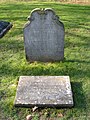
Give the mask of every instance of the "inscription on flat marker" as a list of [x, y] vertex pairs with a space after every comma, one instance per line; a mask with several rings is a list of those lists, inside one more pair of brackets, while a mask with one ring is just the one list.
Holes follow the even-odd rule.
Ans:
[[71, 87], [70, 83], [69, 76], [21, 76], [19, 80], [16, 96], [15, 101], [15, 106], [18, 106], [23, 107], [21, 106], [27, 107], [31, 107], [35, 106], [40, 107], [72, 107], [73, 105], [73, 101]]

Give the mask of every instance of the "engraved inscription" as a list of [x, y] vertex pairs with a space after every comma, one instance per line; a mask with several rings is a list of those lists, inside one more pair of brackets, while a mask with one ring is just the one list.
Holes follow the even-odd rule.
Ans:
[[35, 104], [39, 105], [43, 105], [43, 102], [45, 106], [47, 104], [50, 105], [57, 105], [61, 106], [62, 105], [67, 105], [65, 106], [69, 105], [73, 106], [73, 101], [71, 88], [69, 78], [68, 76], [39, 76], [21, 76], [19, 80], [19, 84], [18, 86], [16, 100], [15, 102], [18, 106], [18, 104], [31, 105]]

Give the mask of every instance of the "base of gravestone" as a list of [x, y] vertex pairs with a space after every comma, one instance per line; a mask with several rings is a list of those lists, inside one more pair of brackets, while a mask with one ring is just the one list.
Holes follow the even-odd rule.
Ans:
[[17, 90], [15, 101], [14, 105], [17, 107], [32, 107], [36, 106], [39, 107], [73, 107], [73, 98], [71, 88], [69, 76], [20, 76]]
[[4, 21], [0, 21], [0, 38], [1, 38], [11, 29], [13, 25], [9, 22]]

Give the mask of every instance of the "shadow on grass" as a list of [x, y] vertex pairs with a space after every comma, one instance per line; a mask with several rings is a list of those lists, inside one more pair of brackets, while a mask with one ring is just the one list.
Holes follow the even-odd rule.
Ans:
[[[82, 69], [77, 66], [76, 67], [76, 63], [68, 62], [68, 65], [67, 62], [61, 63], [58, 62], [54, 63], [54, 67], [53, 64], [53, 62], [49, 67], [47, 64], [41, 63], [35, 65], [34, 63], [30, 64], [25, 63], [22, 65], [21, 59], [19, 62], [21, 63], [16, 63], [18, 64], [14, 66], [13, 67], [12, 62], [9, 66], [6, 61], [5, 65], [4, 62], [0, 69], [1, 71], [0, 75], [3, 76], [11, 75], [15, 76], [28, 75], [53, 75], [51, 76], [57, 75], [55, 76], [63, 75], [67, 75], [71, 76], [71, 77], [76, 79], [80, 79], [86, 76], [89, 77], [90, 77], [90, 73], [89, 70], [90, 72], [89, 68], [85, 69]], [[81, 61], [82, 63], [85, 61]], [[78, 60], [77, 62], [79, 62]]]
[[86, 64], [84, 63], [90, 63], [90, 61], [81, 60], [75, 59], [73, 60], [65, 60], [65, 62], [69, 62], [74, 63], [75, 62], [82, 63]]
[[80, 82], [71, 82], [72, 89], [74, 102], [74, 108], [79, 108], [77, 109], [85, 108], [86, 110], [86, 99], [83, 91], [82, 84], [84, 83]]

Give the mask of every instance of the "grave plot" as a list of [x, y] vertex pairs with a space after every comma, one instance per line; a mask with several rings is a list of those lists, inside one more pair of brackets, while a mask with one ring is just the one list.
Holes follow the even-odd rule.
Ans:
[[22, 107], [35, 107], [33, 106], [42, 107], [72, 107], [73, 105], [73, 101], [71, 88], [69, 76], [20, 76], [19, 82], [18, 85], [16, 97], [15, 102], [15, 106]]

